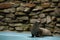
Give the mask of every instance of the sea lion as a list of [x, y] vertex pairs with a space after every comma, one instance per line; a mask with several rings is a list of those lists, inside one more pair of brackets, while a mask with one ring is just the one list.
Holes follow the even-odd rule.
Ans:
[[34, 37], [46, 36], [52, 36], [52, 35], [51, 31], [45, 28], [40, 27], [39, 25], [40, 23], [39, 22], [35, 22], [32, 28], [31, 27], [31, 31], [32, 37], [36, 36]]

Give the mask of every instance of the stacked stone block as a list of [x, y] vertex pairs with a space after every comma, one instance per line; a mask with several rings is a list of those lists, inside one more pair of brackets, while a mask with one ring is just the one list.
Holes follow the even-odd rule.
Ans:
[[[9, 0], [5, 1], [7, 0], [0, 0], [0, 30], [9, 30], [14, 31], [12, 30], [17, 31], [19, 31], [24, 30], [22, 31], [27, 30], [27, 31], [30, 30], [31, 26], [32, 25], [37, 21], [39, 21], [40, 19], [41, 24], [39, 24], [43, 26], [42, 27], [46, 28], [52, 31], [53, 32], [59, 32], [60, 33], [60, 0], [33, 0], [35, 1], [29, 0], [24, 0], [26, 1], [22, 0], [12, 0], [14, 1]], [[57, 30], [58, 28], [59, 30], [59, 31]]]

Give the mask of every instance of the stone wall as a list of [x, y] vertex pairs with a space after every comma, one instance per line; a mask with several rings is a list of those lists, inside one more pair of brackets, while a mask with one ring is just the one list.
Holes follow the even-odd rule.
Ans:
[[25, 30], [25, 31], [30, 30], [31, 26], [32, 25], [37, 21], [40, 19], [41, 25], [46, 28], [51, 30], [53, 32], [54, 31], [55, 32], [59, 32], [60, 34], [60, 0], [33, 0], [35, 1], [31, 0], [0, 0], [0, 29], [1, 31], [4, 30], [16, 31], [20, 31]]

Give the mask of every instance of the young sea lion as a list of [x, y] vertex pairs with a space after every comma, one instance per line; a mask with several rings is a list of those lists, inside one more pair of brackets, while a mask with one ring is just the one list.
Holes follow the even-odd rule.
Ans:
[[32, 28], [31, 27], [31, 31], [32, 37], [36, 36], [34, 37], [46, 36], [52, 36], [52, 35], [51, 31], [45, 28], [39, 27], [40, 22], [39, 24], [39, 22], [35, 22]]

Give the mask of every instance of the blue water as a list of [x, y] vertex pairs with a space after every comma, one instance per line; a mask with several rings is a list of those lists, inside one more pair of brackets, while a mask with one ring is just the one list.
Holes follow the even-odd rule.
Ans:
[[32, 38], [30, 33], [26, 32], [19, 33], [15, 32], [0, 32], [0, 40], [60, 40], [60, 36], [56, 36], [50, 37], [52, 36], [48, 37], [34, 37]]

